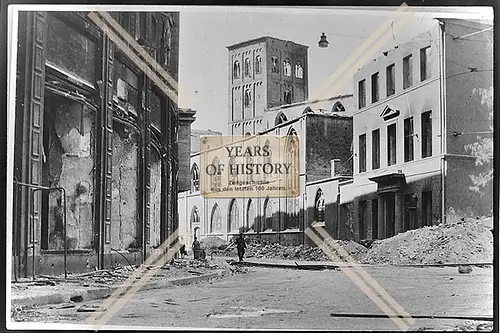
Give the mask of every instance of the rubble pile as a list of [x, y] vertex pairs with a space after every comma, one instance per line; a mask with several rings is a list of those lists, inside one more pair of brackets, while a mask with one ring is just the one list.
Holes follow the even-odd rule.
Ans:
[[493, 259], [493, 238], [490, 230], [492, 226], [492, 217], [488, 218], [473, 218], [450, 219], [449, 223], [425, 227], [399, 234], [387, 239], [375, 241], [360, 262], [369, 264], [436, 264], [491, 263]]
[[[247, 248], [245, 254], [246, 258], [269, 258], [289, 259], [309, 261], [328, 261], [329, 259], [320, 248], [306, 245], [288, 246], [282, 245], [275, 243], [270, 243], [253, 238], [247, 238]], [[353, 241], [347, 241], [335, 240], [333, 242], [343, 249], [356, 260], [360, 260], [367, 250], [365, 247]], [[213, 251], [211, 255], [218, 256], [236, 256], [237, 252], [236, 247], [229, 245], [226, 249]]]
[[207, 237], [200, 240], [200, 245], [202, 249], [224, 249], [229, 243], [218, 237]]

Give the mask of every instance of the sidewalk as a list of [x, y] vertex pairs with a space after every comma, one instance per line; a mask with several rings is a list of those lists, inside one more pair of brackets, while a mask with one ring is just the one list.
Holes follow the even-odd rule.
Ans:
[[[132, 283], [124, 278], [122, 281], [113, 281], [107, 285], [104, 283], [97, 284], [90, 281], [88, 276], [84, 277], [74, 276], [66, 280], [55, 277], [53, 279], [39, 278], [34, 281], [27, 280], [23, 282], [11, 284], [11, 307], [42, 305], [64, 303], [82, 302], [92, 300], [109, 297], [113, 293], [119, 288], [126, 287], [120, 295], [122, 295], [128, 291], [129, 287], [140, 285], [142, 290], [165, 288], [211, 280], [212, 279], [222, 277], [231, 273], [226, 269], [222, 269], [218, 266], [210, 270], [203, 270], [189, 267], [171, 268], [168, 269], [160, 268], [156, 274], [146, 283], [141, 283], [139, 276], [136, 283]], [[35, 285], [45, 283], [45, 285]]]

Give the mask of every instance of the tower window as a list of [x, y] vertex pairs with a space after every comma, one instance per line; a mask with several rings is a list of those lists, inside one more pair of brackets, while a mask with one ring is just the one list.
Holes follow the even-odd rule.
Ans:
[[255, 59], [255, 70], [256, 74], [260, 74], [262, 70], [262, 59], [260, 55], [257, 55]]
[[251, 76], [251, 70], [250, 59], [248, 58], [246, 58], [244, 64], [244, 75], [247, 76]]
[[279, 71], [278, 58], [273, 56], [271, 59], [272, 63], [271, 72], [274, 73], [279, 74]]
[[290, 90], [285, 90], [284, 93], [284, 100], [283, 100], [285, 104], [290, 104], [292, 103], [292, 99], [291, 92]]
[[295, 77], [301, 79], [303, 79], [303, 68], [301, 63], [299, 62], [297, 62], [295, 66]]
[[413, 69], [412, 62], [412, 55], [409, 55], [403, 59], [403, 89], [405, 89], [411, 87], [413, 83], [413, 78], [412, 73]]
[[387, 96], [390, 96], [394, 94], [395, 92], [395, 65], [393, 64], [386, 68], [386, 86]]
[[244, 106], [246, 107], [250, 107], [251, 101], [251, 94], [249, 89], [247, 89], [246, 91], [245, 89], [244, 100]]
[[291, 76], [292, 68], [289, 59], [285, 59], [283, 63], [283, 72], [285, 76], [289, 77]]
[[240, 65], [239, 61], [235, 61], [233, 65], [233, 77], [234, 79], [238, 79], [240, 76]]

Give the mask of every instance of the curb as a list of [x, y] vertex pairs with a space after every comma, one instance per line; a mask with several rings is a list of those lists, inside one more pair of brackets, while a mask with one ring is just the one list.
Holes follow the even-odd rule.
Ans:
[[494, 263], [467, 263], [459, 264], [461, 263], [439, 264], [412, 264], [402, 265], [380, 264], [366, 264], [354, 263], [350, 264], [346, 263], [318, 264], [304, 264], [296, 262], [294, 264], [288, 263], [259, 262], [251, 261], [244, 261], [240, 262], [232, 260], [226, 260], [230, 265], [259, 267], [278, 268], [290, 269], [313, 270], [321, 270], [326, 269], [337, 270], [346, 267], [403, 267], [408, 268], [445, 267], [474, 266], [485, 268], [491, 267]]
[[[11, 299], [11, 307], [18, 306], [28, 306], [41, 305], [56, 304], [70, 302], [70, 298], [77, 296], [82, 296], [82, 302], [99, 299], [106, 298], [120, 288], [126, 287], [120, 295], [124, 295], [132, 285], [119, 285], [117, 286], [105, 287], [82, 290], [69, 291], [64, 293], [56, 293], [48, 295], [44, 295], [29, 297], [24, 297], [15, 299]], [[182, 277], [150, 282], [143, 284], [133, 284], [133, 286], [141, 286], [140, 290], [147, 290], [172, 287], [177, 286], [186, 285], [225, 276], [228, 273], [224, 270], [217, 270], [213, 272], [202, 275]]]

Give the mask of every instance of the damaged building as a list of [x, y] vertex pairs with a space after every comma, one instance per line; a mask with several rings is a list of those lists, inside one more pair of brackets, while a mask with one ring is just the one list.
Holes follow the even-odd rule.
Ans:
[[[138, 56], [121, 47], [85, 12], [19, 12], [14, 169], [13, 272], [16, 276], [78, 272], [109, 267], [118, 263], [140, 263], [177, 228], [177, 192], [190, 184], [189, 163], [190, 125], [194, 119], [194, 110], [185, 112], [177, 107], [177, 98], [167, 94], [133, 59]], [[176, 83], [178, 75], [179, 13], [113, 12], [108, 15], [121, 27], [114, 32], [125, 39], [129, 38], [147, 52], [155, 68], [167, 73]]]

